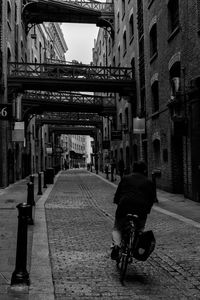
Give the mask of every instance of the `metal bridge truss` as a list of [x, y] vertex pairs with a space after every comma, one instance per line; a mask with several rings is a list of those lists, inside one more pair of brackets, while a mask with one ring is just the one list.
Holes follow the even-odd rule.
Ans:
[[123, 68], [111, 67], [93, 66], [81, 64], [40, 64], [28, 63], [10, 62], [8, 65], [8, 87], [23, 90], [36, 90], [59, 91], [75, 91], [120, 93], [122, 95], [135, 95], [135, 81], [133, 77], [132, 68]]
[[40, 126], [45, 125], [43, 124], [66, 125], [75, 125], [94, 126], [100, 129], [102, 129], [103, 123], [102, 117], [97, 114], [91, 113], [87, 113], [67, 112], [53, 112], [49, 113], [46, 113], [41, 115], [37, 115], [36, 118], [36, 124]]
[[23, 9], [22, 14], [25, 24], [27, 31], [31, 28], [33, 24], [39, 24], [43, 22], [65, 22], [95, 24], [100, 27], [110, 28], [111, 34], [114, 38], [114, 31], [113, 27], [114, 19], [114, 3], [103, 3], [96, 1], [69, 0], [30, 0], [24, 5]]
[[26, 91], [23, 95], [22, 101], [23, 113], [23, 119], [25, 119], [31, 114], [43, 114], [43, 112], [87, 112], [96, 113], [100, 115], [112, 115], [116, 113], [115, 97], [106, 97], [77, 93], [58, 92], [40, 91]]

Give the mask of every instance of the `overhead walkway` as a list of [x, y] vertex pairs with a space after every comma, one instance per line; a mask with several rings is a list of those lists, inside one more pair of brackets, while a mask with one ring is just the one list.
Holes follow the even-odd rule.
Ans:
[[42, 91], [32, 91], [26, 91], [23, 95], [22, 101], [23, 111], [23, 119], [25, 119], [31, 114], [40, 114], [44, 112], [85, 112], [96, 113], [103, 116], [116, 114], [115, 98], [111, 97], [104, 97], [84, 94], [78, 93], [56, 92]]
[[122, 95], [135, 95], [135, 81], [133, 77], [132, 68], [123, 68], [111, 67], [93, 66], [81, 64], [70, 65], [66, 64], [41, 64], [10, 62], [8, 65], [8, 87], [13, 90], [14, 89], [22, 91], [27, 90], [65, 91], [98, 92], [104, 92], [119, 93]]
[[96, 137], [97, 132], [97, 128], [94, 126], [66, 126], [50, 125], [49, 127], [49, 131], [52, 132], [53, 132], [59, 135], [59, 134], [76, 135], [85, 135], [90, 136], [94, 138]]
[[47, 113], [40, 115], [37, 116], [36, 120], [36, 124], [40, 126], [45, 125], [43, 124], [60, 125], [77, 125], [94, 126], [98, 128], [102, 128], [103, 124], [102, 117], [97, 114], [91, 113], [87, 113], [67, 112], [50, 112], [52, 113]]
[[25, 25], [28, 31], [32, 24], [40, 24], [43, 22], [55, 22], [80, 23], [95, 24], [100, 27], [110, 28], [113, 36], [114, 5], [113, 3], [103, 3], [96, 1], [69, 0], [68, 0], [31, 0], [27, 1], [23, 8], [22, 14]]

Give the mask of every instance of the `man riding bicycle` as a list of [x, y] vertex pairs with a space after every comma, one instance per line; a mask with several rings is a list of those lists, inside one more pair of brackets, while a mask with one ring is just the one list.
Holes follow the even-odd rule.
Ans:
[[156, 190], [155, 186], [152, 181], [147, 178], [147, 169], [146, 165], [143, 161], [139, 161], [134, 163], [133, 168], [133, 173], [129, 175], [124, 177], [120, 182], [116, 191], [113, 202], [117, 205], [115, 216], [115, 221], [113, 230], [112, 235], [113, 244], [112, 246], [111, 259], [116, 260], [118, 257], [121, 244], [123, 226], [125, 225], [125, 219], [127, 214], [133, 214], [138, 215], [139, 219], [138, 224], [139, 230], [144, 230], [145, 225], [147, 216], [150, 212], [153, 205], [156, 199]]

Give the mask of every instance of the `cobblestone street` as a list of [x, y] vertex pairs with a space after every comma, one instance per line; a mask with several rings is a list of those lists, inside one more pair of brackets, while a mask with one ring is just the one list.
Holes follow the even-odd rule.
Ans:
[[115, 187], [96, 175], [83, 170], [75, 170], [73, 171], [63, 171], [58, 178], [45, 204], [52, 273], [56, 299], [76, 299], [121, 299], [125, 300], [136, 299], [200, 299], [200, 259], [199, 255], [200, 233], [198, 228], [157, 211], [153, 209], [145, 229], [153, 229], [157, 242], [155, 251], [149, 259], [145, 262], [134, 261], [133, 265], [129, 265], [124, 287], [119, 280], [119, 274], [115, 263], [110, 258], [111, 233], [116, 205], [112, 203]]

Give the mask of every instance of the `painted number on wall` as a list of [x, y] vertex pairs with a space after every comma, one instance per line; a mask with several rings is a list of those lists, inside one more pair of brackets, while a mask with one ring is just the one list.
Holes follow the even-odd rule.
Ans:
[[11, 107], [12, 108], [10, 104], [0, 104], [0, 119], [3, 120], [8, 120], [12, 118], [12, 111]]

